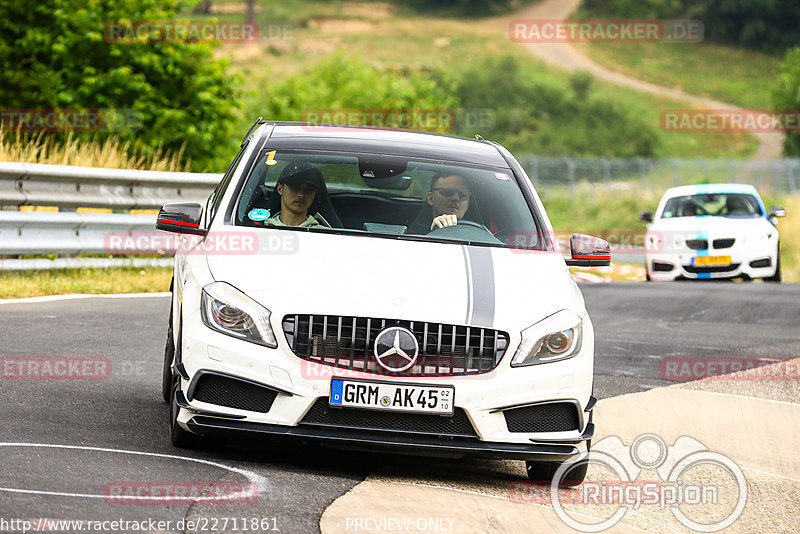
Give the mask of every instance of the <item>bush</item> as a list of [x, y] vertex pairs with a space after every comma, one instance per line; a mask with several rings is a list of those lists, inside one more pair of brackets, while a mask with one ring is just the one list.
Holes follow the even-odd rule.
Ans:
[[[457, 102], [454, 96], [454, 85], [443, 74], [433, 71], [374, 67], [356, 59], [349, 58], [344, 54], [338, 53], [325, 58], [303, 73], [288, 78], [278, 85], [268, 90], [266, 105], [269, 120], [306, 120], [309, 111], [340, 110], [431, 110], [452, 109]], [[377, 119], [388, 118], [379, 113]], [[367, 120], [367, 124], [380, 125]], [[313, 122], [332, 122], [327, 120]]]
[[[506, 145], [510, 150], [525, 153], [560, 155], [653, 156], [657, 143], [657, 134], [647, 123], [613, 102], [593, 97], [591, 77], [585, 74], [574, 74], [568, 85], [538, 78], [535, 73], [527, 69], [521, 60], [507, 56], [487, 60], [472, 67], [465, 72], [458, 85], [457, 93], [462, 107], [469, 109], [490, 109], [495, 117], [495, 125], [492, 131], [492, 138]], [[460, 131], [464, 135], [473, 135], [471, 131]]]
[[[777, 110], [800, 110], [800, 46], [788, 51], [786, 55], [786, 59], [773, 91], [773, 107]], [[800, 132], [786, 132], [784, 143], [784, 154], [789, 157], [800, 157]]]
[[800, 3], [796, 0], [584, 0], [582, 8], [590, 16], [642, 19], [698, 19], [703, 22], [705, 39], [734, 44], [768, 53], [781, 53], [800, 41]]
[[173, 19], [178, 12], [190, 3], [184, 0], [45, 0], [34, 2], [23, 0], [4, 0], [0, 21], [0, 101], [4, 108], [114, 109], [130, 111], [140, 129], [133, 131], [129, 128], [113, 133], [124, 140], [135, 140], [139, 148], [154, 154], [160, 148], [176, 152], [185, 146], [185, 154], [193, 160], [198, 171], [210, 166], [219, 145], [229, 139], [237, 96], [234, 88], [236, 81], [225, 73], [225, 64], [213, 59], [211, 45], [172, 42], [132, 44], [105, 41], [104, 34], [105, 24], [126, 21], [164, 21]]

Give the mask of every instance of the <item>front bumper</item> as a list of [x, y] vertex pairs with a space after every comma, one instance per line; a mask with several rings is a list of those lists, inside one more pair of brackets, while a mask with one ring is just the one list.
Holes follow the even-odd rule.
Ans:
[[[196, 415], [185, 424], [190, 431], [206, 436], [226, 438], [241, 434], [273, 438], [290, 438], [323, 442], [331, 446], [354, 450], [370, 450], [446, 458], [481, 457], [485, 458], [550, 461], [566, 461], [576, 457], [587, 449], [580, 443], [532, 443], [528, 444], [489, 442], [464, 438], [443, 439], [432, 436], [401, 434], [347, 429], [296, 427], [254, 423]], [[588, 423], [584, 440], [590, 439], [594, 431], [594, 424]]]
[[[470, 432], [441, 433], [435, 424], [421, 431], [391, 424], [387, 427], [331, 424], [309, 424], [306, 419], [318, 401], [327, 405], [332, 376], [386, 381], [386, 376], [350, 371], [304, 361], [292, 353], [283, 335], [278, 335], [278, 348], [270, 349], [230, 337], [204, 327], [196, 311], [184, 308], [180, 372], [178, 425], [193, 433], [226, 437], [234, 433], [323, 441], [337, 447], [378, 449], [431, 456], [475, 456], [516, 459], [563, 460], [584, 453], [595, 429], [590, 420], [595, 401], [592, 395], [594, 338], [590, 319], [585, 317], [583, 345], [577, 355], [566, 360], [522, 368], [510, 368], [510, 360], [520, 341], [519, 334], [511, 335], [505, 356], [494, 370], [480, 375], [431, 377], [424, 379], [397, 377], [398, 381], [455, 387], [455, 407], [462, 415]], [[216, 401], [213, 397], [197, 396], [197, 384], [201, 377], [211, 375], [230, 377], [272, 391], [273, 398], [261, 409], [242, 409]], [[555, 428], [545, 425], [534, 429], [510, 430], [506, 412], [552, 403], [573, 406], [572, 425]], [[272, 324], [276, 332], [280, 332], [279, 325]]]
[[[646, 267], [651, 280], [660, 281], [670, 281], [678, 279], [722, 279], [742, 277], [753, 278], [761, 278], [773, 276], [775, 272], [777, 263], [777, 252], [775, 243], [764, 246], [754, 247], [737, 246], [717, 250], [712, 248], [700, 251], [687, 249], [679, 251], [664, 253], [648, 253], [646, 257]], [[703, 256], [730, 256], [730, 265], [708, 267], [694, 267], [693, 258]]]

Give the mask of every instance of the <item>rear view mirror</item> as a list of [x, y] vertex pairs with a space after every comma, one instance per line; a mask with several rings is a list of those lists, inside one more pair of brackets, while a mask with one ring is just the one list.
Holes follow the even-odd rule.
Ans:
[[169, 203], [162, 206], [157, 217], [156, 226], [157, 229], [176, 233], [199, 235], [204, 235], [208, 232], [200, 227], [203, 208], [200, 203]]
[[639, 221], [649, 223], [653, 222], [653, 213], [650, 211], [643, 211], [639, 216]]
[[411, 176], [402, 176], [407, 167], [407, 160], [403, 158], [387, 156], [360, 156], [358, 162], [360, 175], [365, 185], [372, 188], [396, 190], [405, 190], [409, 188], [412, 182]]
[[571, 234], [570, 241], [571, 257], [566, 260], [567, 266], [583, 266], [590, 267], [609, 266], [611, 261], [610, 246], [607, 241], [596, 237], [583, 234]]

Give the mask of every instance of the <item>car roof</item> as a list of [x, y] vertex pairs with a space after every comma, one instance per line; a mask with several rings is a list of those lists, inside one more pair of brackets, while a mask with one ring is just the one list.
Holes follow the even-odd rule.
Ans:
[[681, 196], [705, 194], [720, 194], [727, 193], [750, 194], [754, 195], [759, 198], [758, 192], [755, 187], [749, 184], [723, 183], [717, 183], [713, 184], [702, 184], [674, 187], [667, 190], [664, 195], [665, 198], [669, 198]]
[[256, 133], [257, 138], [271, 131], [268, 146], [272, 149], [277, 148], [318, 150], [352, 152], [424, 158], [444, 161], [466, 163], [508, 168], [508, 163], [493, 142], [444, 134], [387, 128], [360, 126], [331, 126], [309, 123], [267, 121]]

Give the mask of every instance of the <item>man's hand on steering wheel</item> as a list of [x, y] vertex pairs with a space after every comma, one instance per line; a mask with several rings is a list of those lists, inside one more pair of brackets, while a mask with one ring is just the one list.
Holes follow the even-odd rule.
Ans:
[[443, 228], [449, 226], [453, 226], [458, 224], [458, 220], [456, 214], [445, 214], [437, 216], [433, 220], [431, 226], [431, 230], [434, 230], [438, 228]]

